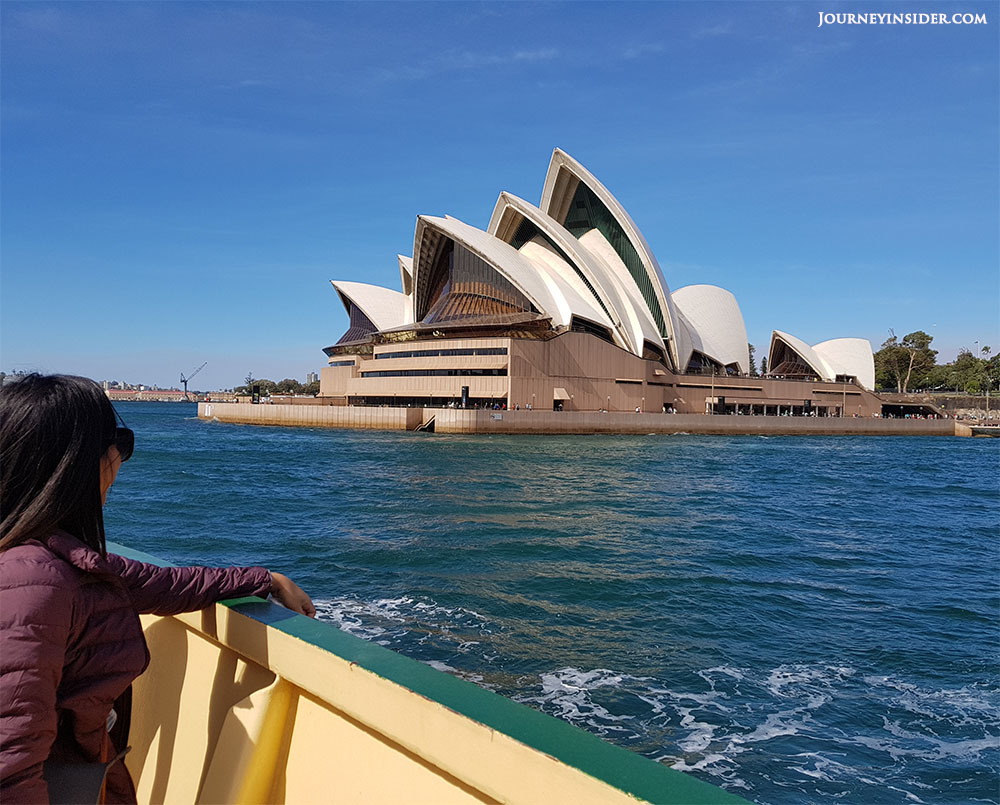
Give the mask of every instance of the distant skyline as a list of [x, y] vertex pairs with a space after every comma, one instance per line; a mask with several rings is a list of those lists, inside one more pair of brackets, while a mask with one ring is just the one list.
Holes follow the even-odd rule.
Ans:
[[[653, 248], [671, 290], [699, 282], [719, 285], [735, 293], [760, 360], [774, 328], [813, 342], [848, 336], [868, 338], [876, 351], [889, 334], [927, 330], [942, 363], [979, 344], [1000, 350], [1000, 68], [997, 3], [894, 2], [875, 9], [856, 3], [766, 2], [560, 3], [5, 3], [0, 6], [0, 153], [3, 169], [0, 222], [0, 371], [39, 370], [171, 387], [207, 360], [192, 389], [240, 386], [246, 376], [299, 379], [326, 364], [321, 349], [339, 339], [348, 321], [329, 279], [345, 279], [400, 288], [396, 253], [410, 255], [416, 215], [451, 215], [483, 229], [502, 189], [537, 204], [551, 150], [560, 146], [588, 167], [625, 206]], [[820, 14], [869, 11], [985, 14], [984, 24], [819, 24]]]

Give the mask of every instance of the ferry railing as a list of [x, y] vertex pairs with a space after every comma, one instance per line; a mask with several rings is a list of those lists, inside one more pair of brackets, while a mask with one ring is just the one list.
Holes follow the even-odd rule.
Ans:
[[[135, 683], [128, 765], [135, 779], [140, 803], [310, 803], [319, 802], [374, 803], [595, 803], [718, 803], [743, 801], [721, 789], [605, 741], [578, 728], [321, 622], [300, 616], [261, 599], [245, 598], [219, 604], [202, 611], [168, 618], [143, 616], [143, 623], [152, 658], [149, 669]], [[159, 559], [111, 544], [108, 549], [150, 563], [163, 564]]]

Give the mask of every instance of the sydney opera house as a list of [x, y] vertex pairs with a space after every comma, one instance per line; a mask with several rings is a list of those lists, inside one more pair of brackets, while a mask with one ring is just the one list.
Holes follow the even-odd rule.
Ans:
[[325, 348], [329, 365], [321, 373], [321, 396], [336, 404], [483, 407], [773, 415], [868, 416], [881, 411], [881, 400], [874, 395], [874, 363], [870, 342], [857, 338], [835, 338], [811, 346], [787, 332], [773, 330], [765, 376], [751, 376], [747, 332], [737, 300], [728, 290], [710, 285], [691, 285], [671, 292], [655, 256], [634, 221], [604, 185], [577, 161], [557, 148], [552, 156], [538, 206], [502, 191], [485, 232], [451, 217], [418, 216], [411, 257], [398, 255], [401, 291], [339, 279], [332, 282], [349, 316], [349, 327], [336, 344]]

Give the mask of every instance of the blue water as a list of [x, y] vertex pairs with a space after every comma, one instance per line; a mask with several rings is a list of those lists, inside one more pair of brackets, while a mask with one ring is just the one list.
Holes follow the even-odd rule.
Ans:
[[939, 438], [771, 437], [478, 437], [240, 426], [198, 421], [193, 404], [120, 404], [120, 411], [137, 433], [135, 456], [124, 467], [108, 499], [108, 537], [177, 562], [264, 564], [293, 576], [314, 596], [322, 617], [339, 627], [506, 695], [758, 802], [999, 802], [1000, 781], [1000, 440]]

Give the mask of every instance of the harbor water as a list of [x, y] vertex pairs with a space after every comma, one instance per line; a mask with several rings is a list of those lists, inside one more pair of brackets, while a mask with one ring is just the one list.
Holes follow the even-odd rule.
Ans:
[[126, 403], [117, 408], [136, 433], [136, 449], [108, 497], [107, 537], [176, 563], [262, 564], [293, 576], [313, 597], [323, 620], [589, 730], [607, 739], [758, 802], [999, 802], [1000, 788], [1000, 440], [959, 438], [623, 436], [467, 436], [244, 426], [197, 420], [195, 405]]

